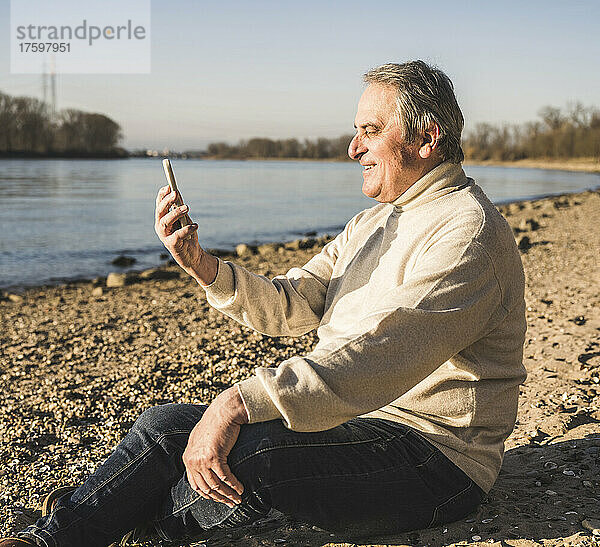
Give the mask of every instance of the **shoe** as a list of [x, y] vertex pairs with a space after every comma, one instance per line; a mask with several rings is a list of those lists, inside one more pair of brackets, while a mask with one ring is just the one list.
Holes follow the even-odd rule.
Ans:
[[[77, 488], [72, 486], [64, 486], [56, 489], [49, 493], [43, 500], [40, 506], [41, 514], [42, 517], [49, 515], [53, 510], [59, 498], [65, 495], [73, 492]], [[0, 547], [2, 547], [1, 543]]]
[[124, 535], [118, 543], [113, 543], [108, 547], [121, 547], [129, 545], [135, 545], [140, 542], [151, 540], [160, 539], [160, 538], [155, 529], [151, 524], [138, 527]]
[[150, 531], [145, 527], [138, 527], [124, 535], [120, 542], [117, 544], [120, 546], [124, 546], [129, 544], [130, 542], [134, 544], [145, 540], [150, 538]]
[[[127, 545], [131, 542], [135, 543], [151, 539], [158, 539], [158, 535], [154, 533], [154, 528], [149, 525], [136, 528], [129, 532], [118, 542], [113, 543], [108, 547], [119, 547]], [[42, 501], [39, 507], [42, 517], [49, 515], [54, 509], [59, 499], [64, 496], [73, 492], [77, 488], [72, 486], [64, 486], [56, 489], [49, 493]], [[7, 538], [18, 543], [0, 543], [0, 547], [13, 547], [29, 545], [35, 545], [27, 541], [17, 538]]]
[[31, 547], [31, 546], [35, 547], [35, 544], [26, 539], [20, 538], [9, 537], [7, 538], [0, 539], [0, 547]]

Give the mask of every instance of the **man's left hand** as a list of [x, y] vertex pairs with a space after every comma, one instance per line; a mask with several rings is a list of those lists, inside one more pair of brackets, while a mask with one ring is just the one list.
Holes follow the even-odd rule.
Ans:
[[224, 503], [231, 507], [241, 502], [241, 497], [244, 487], [231, 471], [227, 462], [227, 458], [239, 435], [241, 425], [248, 422], [248, 417], [238, 390], [235, 386], [224, 391], [215, 398], [191, 432], [183, 457], [188, 480], [192, 488], [205, 498]]

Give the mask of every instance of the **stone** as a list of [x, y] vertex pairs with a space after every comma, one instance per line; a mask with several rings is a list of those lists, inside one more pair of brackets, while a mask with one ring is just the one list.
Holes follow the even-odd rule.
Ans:
[[582, 521], [582, 526], [586, 529], [590, 531], [591, 531], [594, 536], [600, 536], [600, 520], [596, 519], [586, 519]]
[[107, 277], [106, 282], [106, 287], [110, 288], [121, 287], [130, 284], [134, 283], [140, 279], [140, 275], [134, 272], [122, 273], [115, 272], [111, 272]]
[[300, 240], [295, 240], [285, 244], [285, 248], [289, 250], [298, 250], [301, 248], [300, 245]]
[[16, 304], [22, 303], [24, 300], [22, 296], [15, 294], [10, 293], [6, 296], [8, 300]]
[[539, 222], [533, 218], [526, 218], [522, 219], [519, 225], [519, 230], [522, 231], [534, 231], [539, 230], [540, 226]]
[[570, 206], [570, 203], [568, 197], [564, 196], [555, 199], [553, 202], [554, 207], [557, 209], [565, 208]]
[[148, 279], [152, 279], [155, 274], [159, 271], [158, 268], [152, 268], [142, 271], [140, 274], [140, 279], [146, 280]]
[[313, 238], [307, 238], [300, 241], [300, 248], [303, 249], [309, 249], [313, 247], [317, 244], [317, 240]]
[[126, 273], [120, 273], [112, 272], [108, 274], [106, 281], [106, 286], [109, 288], [120, 287], [125, 286], [126, 282]]
[[91, 294], [95, 297], [98, 297], [103, 295], [103, 288], [99, 286], [93, 289]]
[[524, 235], [525, 236], [522, 236], [517, 239], [517, 243], [519, 250], [524, 251], [526, 251], [530, 249], [532, 245], [531, 242], [530, 238], [528, 236]]
[[578, 316], [569, 320], [570, 321], [574, 323], [574, 324], [578, 326], [582, 326], [586, 324], [587, 320], [587, 319], [585, 316], [581, 315], [579, 316]]
[[253, 254], [252, 250], [249, 245], [245, 244], [238, 244], [235, 249], [237, 256], [240, 257], [248, 256]]
[[258, 253], [262, 256], [266, 256], [277, 251], [279, 244], [275, 243], [266, 243], [268, 244], [263, 244], [259, 246], [258, 247]]
[[137, 260], [133, 257], [127, 256], [125, 255], [121, 255], [116, 258], [112, 260], [112, 264], [121, 267], [127, 267], [133, 265]]

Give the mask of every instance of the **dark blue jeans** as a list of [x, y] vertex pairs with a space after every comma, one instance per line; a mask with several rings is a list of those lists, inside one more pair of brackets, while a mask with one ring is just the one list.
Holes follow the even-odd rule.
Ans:
[[233, 508], [201, 497], [188, 485], [182, 458], [190, 431], [200, 419], [206, 406], [170, 404], [151, 408], [143, 413], [123, 440], [105, 462], [73, 494], [61, 497], [53, 512], [19, 534], [45, 547], [106, 546], [134, 528], [150, 522], [163, 539], [174, 540], [197, 536], [210, 529], [247, 524], [264, 516], [273, 508], [296, 519], [354, 538], [390, 534], [433, 526], [460, 519], [475, 509], [484, 496], [482, 490], [435, 447], [409, 427], [389, 421], [371, 418], [357, 418], [327, 431], [303, 433], [289, 430], [279, 420], [242, 426], [240, 435], [228, 459], [231, 469], [245, 487], [241, 503]]

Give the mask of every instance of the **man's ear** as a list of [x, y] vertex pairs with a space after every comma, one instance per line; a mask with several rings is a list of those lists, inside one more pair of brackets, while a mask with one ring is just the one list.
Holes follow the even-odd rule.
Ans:
[[430, 157], [437, 148], [440, 136], [440, 129], [438, 123], [432, 122], [424, 134], [422, 139], [422, 143], [419, 149], [419, 154], [421, 158], [426, 159]]

